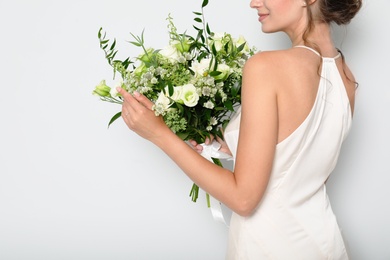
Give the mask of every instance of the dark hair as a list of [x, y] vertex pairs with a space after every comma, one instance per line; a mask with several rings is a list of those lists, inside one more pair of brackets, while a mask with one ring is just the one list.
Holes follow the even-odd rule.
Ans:
[[[318, 6], [316, 11], [312, 9], [310, 4], [310, 0], [303, 0], [307, 3], [308, 17], [308, 24], [306, 29], [303, 35], [303, 39], [306, 44], [307, 38], [311, 31], [314, 25], [315, 19], [327, 23], [335, 23], [338, 25], [345, 25], [349, 23], [353, 19], [360, 9], [362, 5], [362, 0], [316, 0]], [[314, 12], [317, 16], [319, 17], [314, 17]]]
[[323, 21], [327, 23], [333, 22], [339, 25], [344, 25], [349, 23], [353, 19], [360, 9], [362, 5], [362, 0], [317, 0], [319, 5], [319, 18]]

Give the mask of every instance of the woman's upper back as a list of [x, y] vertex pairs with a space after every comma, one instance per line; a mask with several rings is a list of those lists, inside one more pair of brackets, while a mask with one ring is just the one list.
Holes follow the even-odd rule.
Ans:
[[[272, 66], [275, 74], [274, 78], [278, 87], [277, 91], [278, 111], [278, 143], [280, 143], [294, 132], [302, 123], [307, 117], [312, 109], [316, 98], [321, 77], [321, 72], [323, 59], [314, 49], [304, 48], [292, 48], [287, 50], [270, 52], [267, 54], [272, 61]], [[324, 55], [324, 57], [332, 57], [335, 61], [346, 90], [352, 112], [354, 105], [356, 84], [352, 74], [345, 63], [342, 59], [340, 53], [335, 52], [329, 55]]]

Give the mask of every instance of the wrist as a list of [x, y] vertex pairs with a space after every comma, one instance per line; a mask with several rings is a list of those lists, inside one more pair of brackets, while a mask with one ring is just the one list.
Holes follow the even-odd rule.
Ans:
[[167, 127], [163, 127], [157, 131], [158, 133], [148, 140], [150, 141], [157, 146], [161, 148], [163, 148], [166, 144], [167, 143], [169, 144], [172, 140], [173, 139], [177, 137], [178, 138], [172, 130], [166, 126]]

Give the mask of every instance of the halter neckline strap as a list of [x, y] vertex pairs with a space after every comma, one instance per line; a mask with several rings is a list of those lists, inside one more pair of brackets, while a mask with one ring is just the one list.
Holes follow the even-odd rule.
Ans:
[[326, 57], [322, 57], [318, 51], [314, 50], [314, 49], [304, 45], [297, 45], [295, 46], [294, 47], [294, 48], [298, 47], [299, 48], [304, 48], [309, 50], [313, 52], [317, 55], [322, 58], [335, 59], [337, 59], [341, 57], [341, 53], [342, 52], [338, 51], [339, 52], [337, 56], [336, 54], [336, 56], [332, 58]]

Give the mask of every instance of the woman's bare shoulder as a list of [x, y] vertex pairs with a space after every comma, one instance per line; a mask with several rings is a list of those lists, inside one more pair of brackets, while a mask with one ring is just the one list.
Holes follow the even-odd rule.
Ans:
[[244, 74], [250, 74], [255, 77], [259, 78], [259, 80], [264, 81], [270, 80], [270, 82], [280, 83], [284, 78], [288, 78], [295, 74], [297, 67], [301, 66], [302, 62], [298, 52], [292, 49], [285, 50], [267, 51], [262, 51], [257, 53], [250, 58], [245, 65], [244, 70]]
[[294, 48], [284, 50], [262, 51], [257, 53], [250, 58], [247, 62], [246, 67], [253, 67], [258, 69], [262, 69], [275, 71], [280, 72], [278, 71], [284, 70], [292, 66], [292, 68], [302, 61], [302, 56], [300, 52]]

